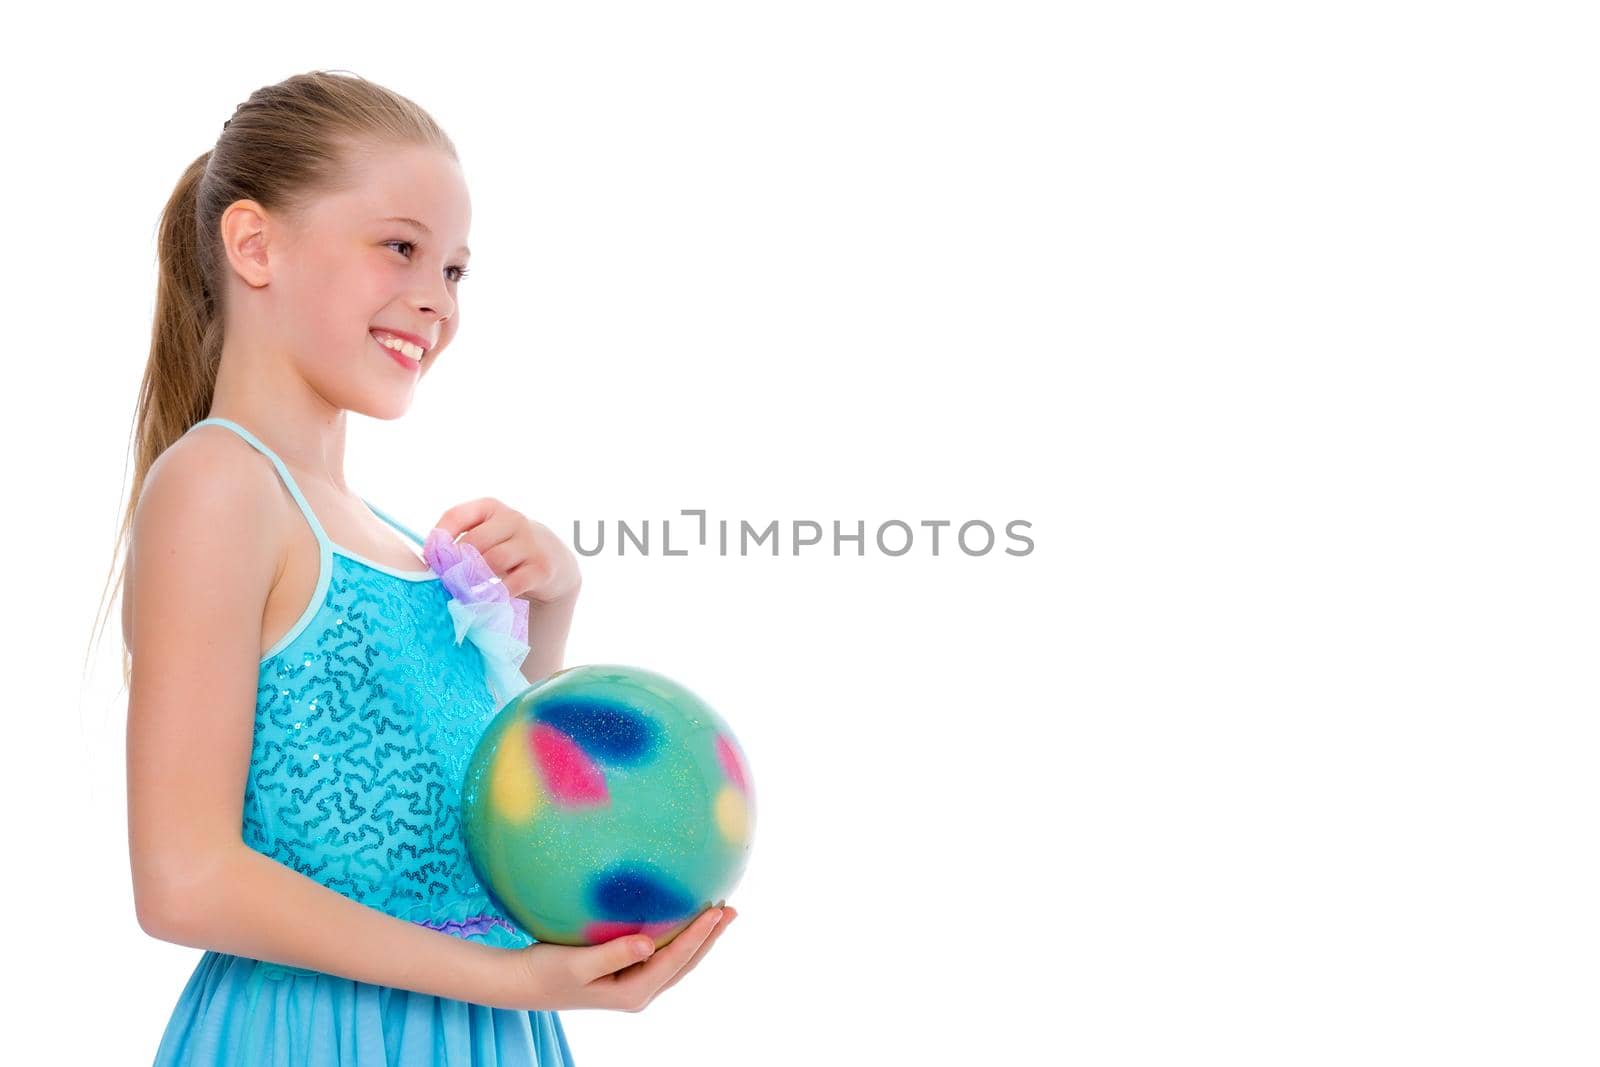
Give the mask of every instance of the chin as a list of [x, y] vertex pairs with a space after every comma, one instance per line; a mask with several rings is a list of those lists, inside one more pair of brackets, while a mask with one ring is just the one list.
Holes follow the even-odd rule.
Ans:
[[399, 419], [409, 412], [411, 406], [409, 398], [404, 404], [386, 407], [380, 410], [371, 413], [371, 417], [385, 421], [391, 421]]
[[351, 412], [382, 421], [390, 421], [400, 418], [408, 412], [412, 405], [413, 397], [410, 392], [403, 395], [369, 396], [358, 398], [352, 398], [352, 402], [342, 405], [346, 410]]

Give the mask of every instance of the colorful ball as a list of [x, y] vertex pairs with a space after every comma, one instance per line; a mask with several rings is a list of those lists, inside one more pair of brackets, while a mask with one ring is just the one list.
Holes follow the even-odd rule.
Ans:
[[722, 903], [742, 875], [751, 845], [755, 819], [753, 784], [741, 747], [722, 718], [691, 691], [659, 674], [630, 666], [603, 664], [566, 668], [533, 685], [508, 702], [489, 725], [466, 769], [462, 809], [468, 852], [479, 877], [504, 912], [539, 942], [589, 946], [641, 931], [663, 946], [707, 907]]

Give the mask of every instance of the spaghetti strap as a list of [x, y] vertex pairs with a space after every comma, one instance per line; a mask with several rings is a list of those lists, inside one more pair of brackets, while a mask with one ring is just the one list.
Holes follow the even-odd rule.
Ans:
[[213, 424], [224, 426], [235, 432], [272, 462], [315, 535], [324, 554], [331, 552], [332, 544], [286, 466], [278, 456], [252, 433], [236, 422], [222, 417], [209, 417], [196, 422], [194, 426]]
[[370, 510], [381, 519], [394, 528], [404, 534], [419, 545], [425, 545], [425, 539], [384, 512], [363, 497], [363, 501]]

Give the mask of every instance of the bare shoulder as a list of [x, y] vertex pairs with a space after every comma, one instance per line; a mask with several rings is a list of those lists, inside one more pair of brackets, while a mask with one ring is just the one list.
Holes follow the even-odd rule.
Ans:
[[164, 451], [148, 471], [135, 509], [129, 546], [124, 593], [124, 633], [130, 650], [134, 647], [137, 595], [148, 590], [164, 574], [174, 575], [180, 562], [184, 571], [212, 582], [216, 592], [258, 601], [255, 618], [283, 567], [287, 547], [282, 484], [269, 460], [234, 433], [222, 427], [202, 426], [191, 431]]
[[269, 460], [225, 428], [206, 425], [175, 442], [151, 465], [136, 505], [130, 550], [132, 659], [127, 712], [128, 818], [136, 912], [144, 929], [186, 944], [199, 944], [188, 931], [198, 895], [211, 890], [218, 866], [239, 844], [259, 677], [263, 612], [277, 577], [286, 525], [282, 484]]

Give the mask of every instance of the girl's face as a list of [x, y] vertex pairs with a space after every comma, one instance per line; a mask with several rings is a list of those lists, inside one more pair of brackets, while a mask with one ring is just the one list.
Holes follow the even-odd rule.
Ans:
[[[417, 381], [436, 362], [460, 326], [458, 288], [468, 262], [469, 197], [459, 165], [441, 150], [415, 146], [390, 146], [358, 154], [350, 172], [351, 188], [317, 198], [285, 236], [285, 252], [272, 269], [274, 326], [301, 375], [330, 405], [382, 419], [396, 418], [409, 408]], [[376, 336], [388, 329], [424, 348], [420, 361], [381, 345]]]

